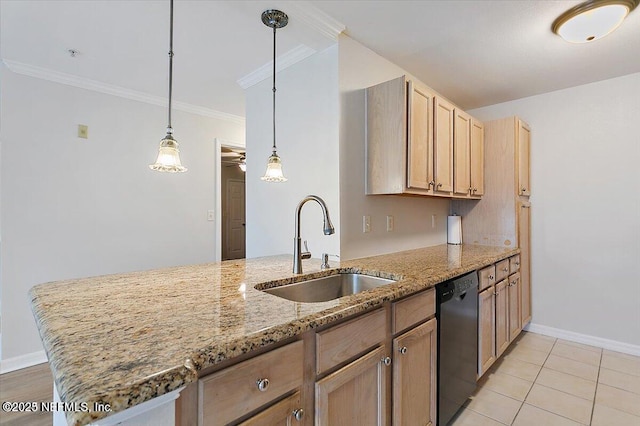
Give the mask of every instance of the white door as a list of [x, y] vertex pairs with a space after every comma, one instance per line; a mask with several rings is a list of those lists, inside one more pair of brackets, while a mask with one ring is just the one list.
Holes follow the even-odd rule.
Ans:
[[240, 180], [229, 179], [227, 183], [226, 204], [227, 211], [226, 230], [226, 259], [236, 259], [245, 258], [245, 182]]

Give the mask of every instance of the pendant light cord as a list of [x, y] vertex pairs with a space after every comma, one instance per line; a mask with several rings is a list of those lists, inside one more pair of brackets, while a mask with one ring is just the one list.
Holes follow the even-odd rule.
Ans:
[[272, 88], [273, 95], [273, 155], [276, 155], [276, 27], [274, 24], [273, 31], [273, 90]]
[[171, 119], [172, 103], [172, 79], [173, 57], [173, 4], [174, 4], [173, 0], [170, 0], [170, 35], [169, 58], [169, 81], [168, 104], [168, 125], [167, 129], [168, 133], [172, 133]]

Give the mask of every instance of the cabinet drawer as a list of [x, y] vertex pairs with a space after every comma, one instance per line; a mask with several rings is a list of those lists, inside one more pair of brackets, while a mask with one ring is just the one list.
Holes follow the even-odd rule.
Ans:
[[[199, 380], [199, 425], [222, 425], [240, 417], [302, 385], [303, 379], [303, 341], [298, 341], [255, 357], [225, 369]], [[258, 386], [258, 381], [262, 379], [268, 379], [268, 386], [261, 391]]]
[[435, 289], [429, 289], [392, 304], [392, 310], [393, 320], [392, 322], [393, 328], [392, 332], [395, 334], [417, 323], [435, 315]]
[[[287, 426], [297, 424], [302, 424], [304, 413], [300, 404], [300, 392], [296, 392], [296, 393], [279, 402], [272, 405], [268, 408], [259, 412], [259, 413], [247, 420], [239, 424], [239, 426]], [[298, 415], [301, 416], [301, 420], [295, 422], [295, 410], [300, 410]]]
[[505, 260], [500, 261], [495, 264], [495, 282], [499, 282], [508, 277], [509, 273], [510, 264], [509, 259], [503, 259]]
[[316, 334], [316, 352], [317, 364], [316, 373], [320, 374], [333, 367], [382, 342], [385, 338], [387, 332], [386, 319], [386, 315], [384, 309], [379, 309], [375, 311]]
[[495, 278], [496, 272], [495, 265], [491, 265], [482, 269], [478, 271], [479, 287], [478, 291], [481, 291], [496, 283]]
[[509, 258], [510, 270], [510, 274], [512, 274], [520, 270], [520, 255], [516, 255]]

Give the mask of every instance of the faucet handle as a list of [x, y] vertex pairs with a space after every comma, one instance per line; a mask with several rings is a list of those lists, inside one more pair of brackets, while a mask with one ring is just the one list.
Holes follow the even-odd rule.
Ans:
[[307, 241], [308, 240], [304, 240], [304, 245], [305, 249], [304, 252], [301, 253], [301, 259], [310, 259], [311, 257], [311, 253], [308, 248]]
[[339, 259], [339, 255], [330, 254], [326, 253], [322, 253], [321, 259], [322, 259], [321, 269], [327, 269], [331, 267], [328, 262], [329, 256], [331, 256]]

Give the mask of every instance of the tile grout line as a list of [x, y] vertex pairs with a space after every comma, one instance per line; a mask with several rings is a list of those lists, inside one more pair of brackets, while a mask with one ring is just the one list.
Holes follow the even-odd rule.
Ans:
[[591, 408], [590, 425], [593, 423], [593, 416], [595, 409], [596, 400], [598, 391], [599, 382], [599, 378], [600, 374], [603, 355], [604, 352], [601, 348], [600, 357], [600, 361], [598, 367], [598, 373], [596, 379], [596, 387], [595, 387], [593, 403]]
[[511, 423], [512, 426], [525, 403], [528, 396], [536, 382], [547, 360], [556, 344], [558, 339], [556, 338], [543, 363], [540, 367], [540, 369], [536, 375], [536, 376], [533, 381], [532, 384], [524, 398], [512, 422]]

